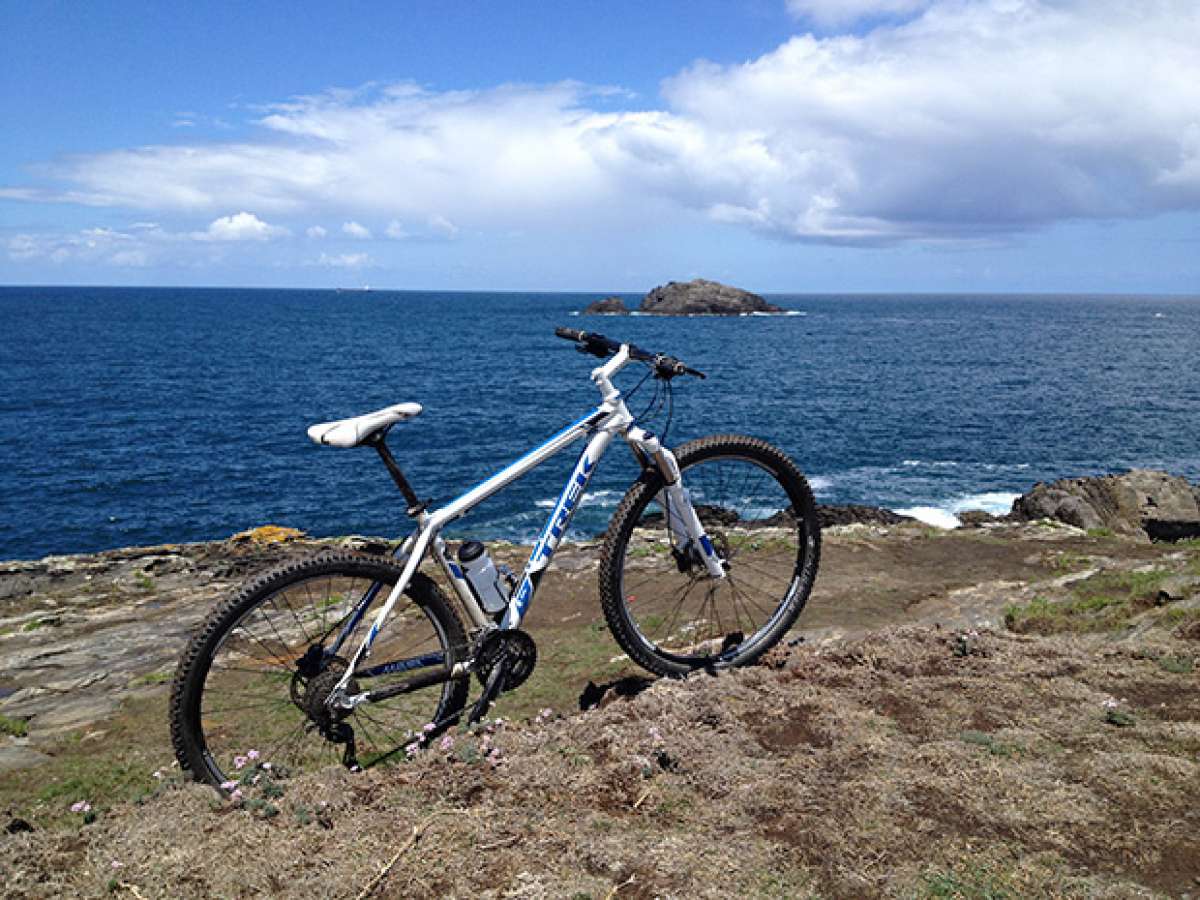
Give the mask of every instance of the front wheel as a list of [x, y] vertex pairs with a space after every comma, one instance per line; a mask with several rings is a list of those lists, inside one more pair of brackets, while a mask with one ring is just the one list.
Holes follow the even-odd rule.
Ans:
[[683, 544], [671, 523], [662, 477], [649, 470], [626, 494], [612, 519], [601, 550], [600, 591], [605, 618], [616, 640], [635, 662], [658, 675], [681, 675], [699, 668], [723, 668], [751, 663], [787, 633], [808, 600], [818, 568], [820, 537], [813, 495], [802, 473], [784, 452], [757, 438], [720, 434], [689, 442], [675, 451], [685, 489], [727, 572], [724, 579], [711, 578], [698, 551]]
[[[179, 765], [196, 779], [228, 790], [248, 773], [263, 767], [276, 773], [304, 771], [341, 762], [365, 767], [390, 757], [418, 737], [426, 742], [449, 724], [465, 703], [469, 683], [463, 679], [441, 681], [379, 702], [366, 702], [348, 711], [333, 710], [326, 702], [403, 569], [393, 560], [336, 551], [285, 565], [256, 579], [214, 610], [188, 644], [175, 675], [170, 704], [171, 734]], [[350, 683], [351, 693], [385, 689], [421, 675], [449, 670], [467, 654], [463, 625], [433, 581], [418, 572], [375, 641], [369, 661], [360, 666]]]

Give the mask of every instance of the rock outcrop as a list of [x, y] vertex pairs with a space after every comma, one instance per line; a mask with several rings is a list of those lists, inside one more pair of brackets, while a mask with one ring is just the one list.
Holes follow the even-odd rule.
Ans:
[[611, 296], [595, 302], [585, 308], [581, 313], [585, 315], [627, 315], [629, 311], [621, 297]]
[[1084, 529], [1106, 528], [1118, 534], [1131, 535], [1145, 534], [1156, 540], [1176, 540], [1200, 535], [1200, 490], [1181, 477], [1150, 470], [1132, 470], [1124, 474], [1058, 480], [1050, 484], [1040, 483], [1015, 501], [1010, 516], [1016, 520], [1053, 519]]
[[880, 525], [893, 525], [915, 521], [912, 517], [896, 513], [890, 510], [878, 507], [854, 504], [844, 505], [817, 505], [818, 520], [822, 528], [857, 524]]
[[687, 283], [673, 282], [655, 288], [646, 295], [640, 307], [642, 313], [658, 315], [739, 315], [753, 313], [783, 313], [783, 309], [767, 302], [760, 296], [741, 289], [702, 279], [697, 279]]

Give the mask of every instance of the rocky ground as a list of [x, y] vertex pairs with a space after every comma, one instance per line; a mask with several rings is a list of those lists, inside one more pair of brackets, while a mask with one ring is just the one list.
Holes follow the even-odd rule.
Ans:
[[[1151, 543], [1145, 536], [1039, 520], [941, 532], [916, 523], [840, 525], [827, 530], [818, 586], [786, 648], [751, 670], [656, 683], [581, 714], [577, 699], [589, 681], [611, 683], [636, 672], [605, 632], [596, 600], [594, 546], [563, 547], [527, 624], [542, 651], [537, 672], [496, 710], [508, 722], [407, 763], [353, 777], [337, 769], [289, 782], [236, 807], [177, 778], [166, 733], [165, 686], [187, 633], [215, 600], [255, 570], [328, 543], [247, 539], [0, 564], [0, 812], [10, 834], [0, 838], [0, 872], [7, 895], [245, 896], [249, 895], [615, 897], [690, 896], [1200, 896], [1200, 543]], [[496, 766], [478, 752], [484, 740], [503, 751]]]

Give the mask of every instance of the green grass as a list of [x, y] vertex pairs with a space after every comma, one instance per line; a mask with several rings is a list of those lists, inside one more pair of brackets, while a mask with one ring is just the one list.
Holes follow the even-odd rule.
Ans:
[[159, 685], [169, 683], [174, 675], [171, 671], [157, 671], [140, 675], [130, 680], [129, 686], [144, 686]]
[[152, 592], [157, 588], [153, 578], [143, 571], [138, 571], [134, 573], [134, 579], [140, 589], [148, 592]]
[[1180, 656], [1165, 656], [1157, 659], [1156, 662], [1163, 671], [1174, 674], [1189, 674], [1195, 670], [1195, 661], [1192, 657]]
[[979, 866], [961, 870], [952, 870], [926, 873], [923, 877], [923, 896], [929, 898], [966, 898], [966, 900], [1016, 900], [1021, 894], [1006, 886], [987, 866]]
[[34, 824], [38, 828], [79, 826], [79, 816], [69, 812], [69, 806], [77, 800], [86, 800], [99, 811], [119, 801], [134, 801], [162, 788], [164, 779], [154, 779], [153, 772], [171, 773], [171, 753], [163, 698], [159, 696], [130, 699], [114, 717], [94, 726], [107, 732], [100, 740], [84, 740], [78, 731], [45, 749], [52, 758], [34, 768], [0, 773], [0, 807]]
[[1173, 574], [1167, 570], [1154, 569], [1146, 571], [1100, 572], [1073, 584], [1067, 597], [1055, 599], [1039, 596], [1028, 603], [1009, 605], [1005, 611], [1005, 624], [1010, 630], [1022, 633], [1104, 632], [1118, 629], [1126, 625], [1132, 616], [1153, 606], [1162, 581]]
[[994, 736], [984, 732], [972, 730], [961, 732], [959, 737], [962, 742], [986, 748], [989, 753], [995, 756], [1008, 757], [1020, 752], [1020, 748], [1016, 745], [1003, 743], [997, 740]]
[[1086, 536], [1094, 538], [1103, 538], [1112, 537], [1114, 533], [1110, 528], [1104, 527], [1098, 527], [1094, 528], [1086, 529]]
[[28, 732], [28, 726], [26, 720], [19, 718], [10, 717], [0, 713], [0, 734], [18, 737], [24, 737]]

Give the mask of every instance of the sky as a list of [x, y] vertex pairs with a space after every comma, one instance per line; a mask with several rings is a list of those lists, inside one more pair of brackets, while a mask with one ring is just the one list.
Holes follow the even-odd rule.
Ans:
[[706, 277], [765, 292], [1005, 292], [1200, 293], [1200, 4], [1193, 0], [646, 0], [483, 2], [73, 2], [0, 0], [0, 284], [78, 284], [642, 292], [664, 281]]

